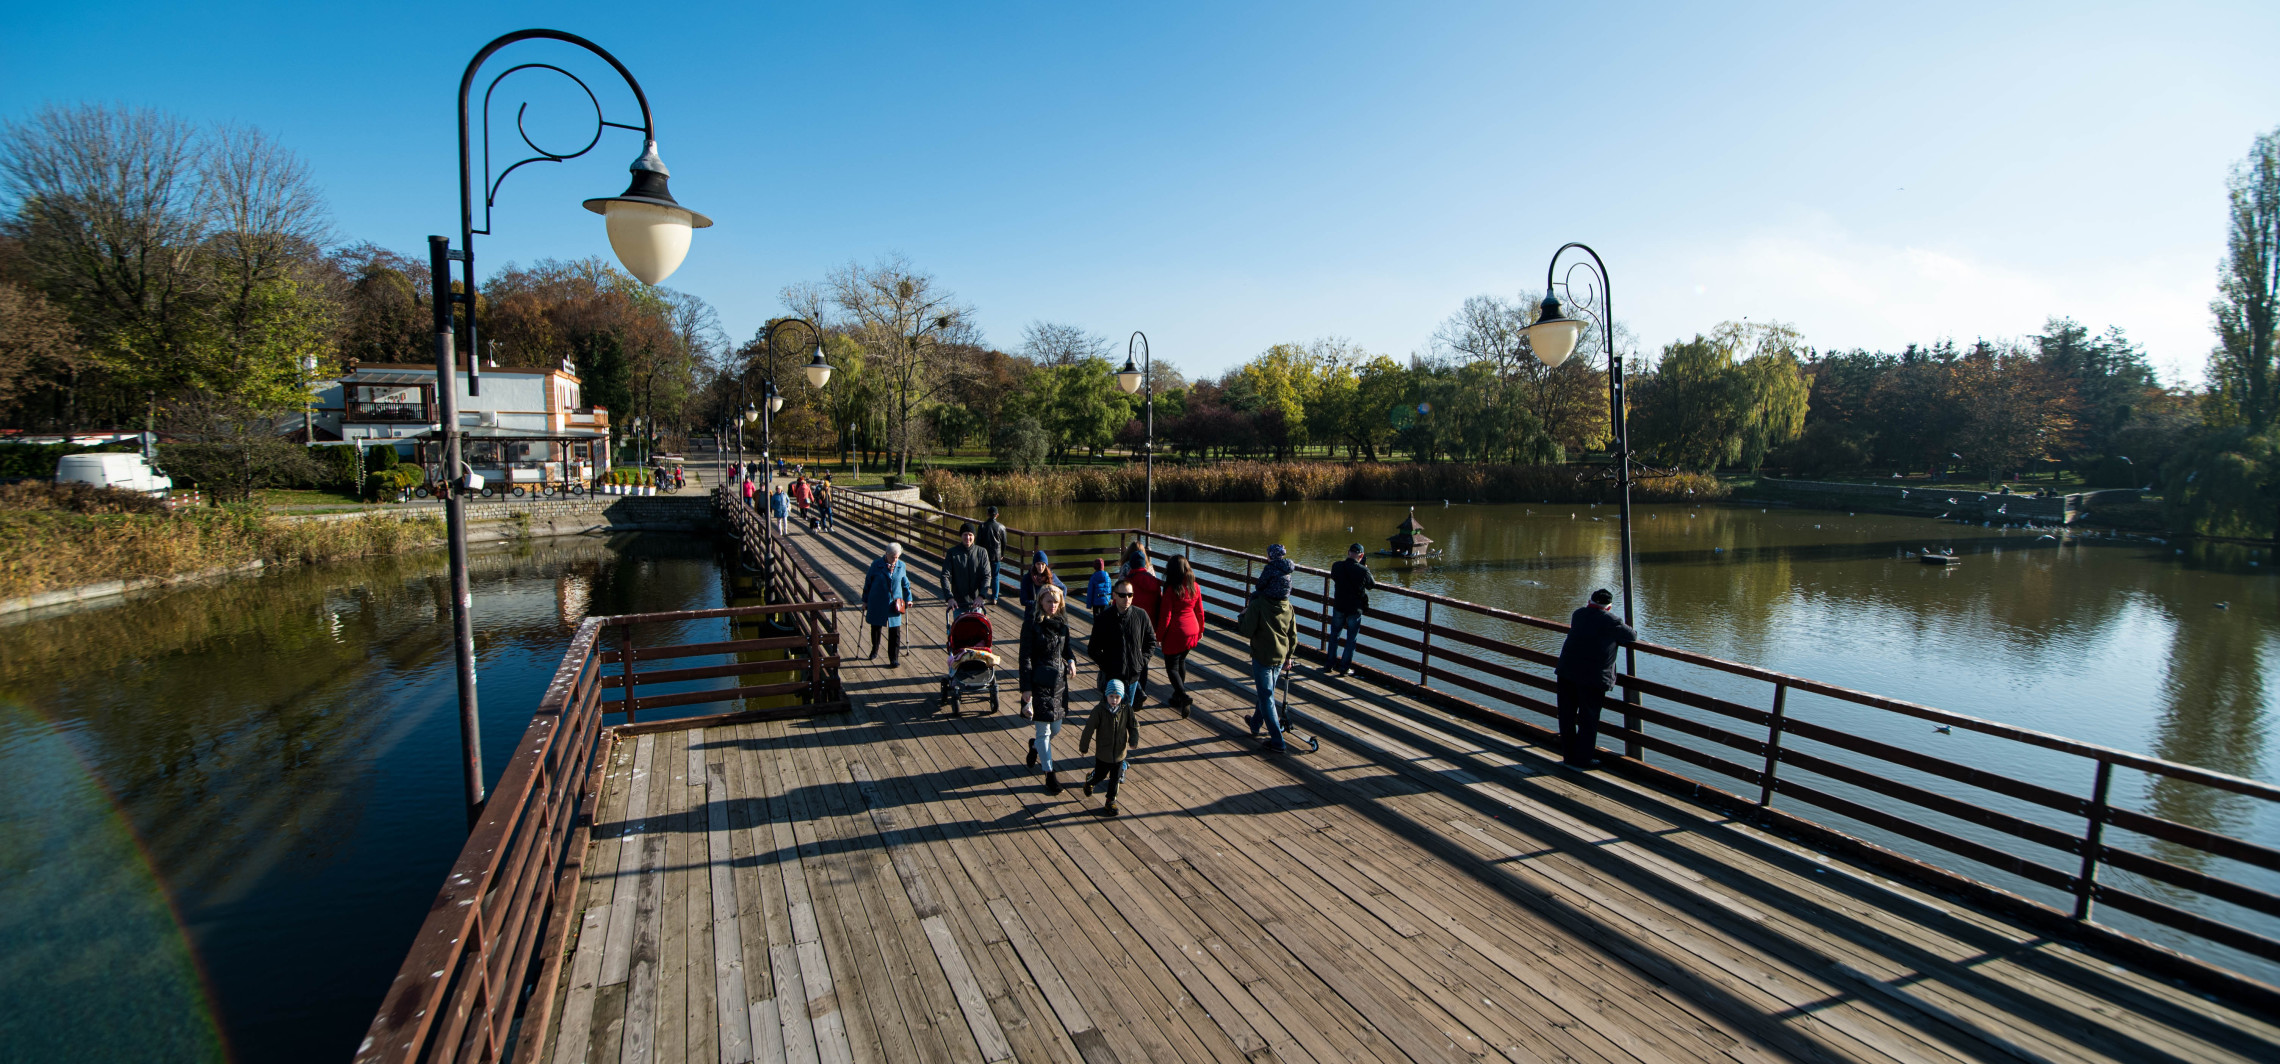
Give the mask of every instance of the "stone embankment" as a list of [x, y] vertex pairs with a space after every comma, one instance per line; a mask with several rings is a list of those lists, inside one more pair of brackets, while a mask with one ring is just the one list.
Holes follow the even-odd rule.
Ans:
[[[510, 499], [471, 500], [468, 505], [468, 541], [472, 544], [551, 536], [640, 531], [710, 532], [714, 524], [710, 494], [690, 492], [676, 495], [638, 496], [585, 496], [563, 499], [522, 500]], [[432, 502], [353, 512], [290, 516], [291, 521], [350, 521], [372, 512], [441, 517], [442, 504]]]

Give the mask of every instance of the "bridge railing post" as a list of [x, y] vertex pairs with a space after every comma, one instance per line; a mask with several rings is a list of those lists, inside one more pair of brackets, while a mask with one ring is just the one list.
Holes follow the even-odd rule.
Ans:
[[1433, 603], [1432, 599], [1426, 599], [1424, 606], [1421, 633], [1421, 645], [1418, 682], [1420, 686], [1429, 686], [1429, 666], [1431, 647]]
[[2097, 763], [2093, 792], [2084, 839], [2081, 866], [2077, 877], [2073, 918], [2078, 921], [2088, 920], [2092, 911], [2103, 831], [2109, 812], [2109, 794], [2113, 767], [2110, 761], [2100, 758]]
[[1761, 777], [1761, 792], [1758, 802], [1759, 807], [1768, 806], [1775, 790], [1777, 767], [1785, 721], [1787, 684], [1777, 682], [1775, 686], [1767, 739], [1764, 766]]
[[621, 644], [623, 705], [627, 724], [635, 723], [636, 665], [636, 650], [631, 624], [620, 625]]

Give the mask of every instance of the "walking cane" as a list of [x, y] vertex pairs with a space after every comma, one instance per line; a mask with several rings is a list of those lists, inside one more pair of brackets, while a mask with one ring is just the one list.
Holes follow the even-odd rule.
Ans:
[[1282, 697], [1280, 713], [1286, 738], [1294, 738], [1307, 744], [1311, 753], [1319, 750], [1319, 741], [1317, 737], [1296, 731], [1294, 727], [1295, 719], [1292, 706], [1295, 683], [1294, 672], [1287, 659], [1281, 671], [1280, 682]]

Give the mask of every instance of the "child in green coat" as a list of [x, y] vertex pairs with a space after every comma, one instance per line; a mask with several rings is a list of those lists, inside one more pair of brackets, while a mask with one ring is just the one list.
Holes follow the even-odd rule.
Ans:
[[1101, 744], [1090, 776], [1083, 791], [1089, 797], [1098, 783], [1106, 782], [1106, 801], [1101, 813], [1106, 816], [1118, 816], [1117, 793], [1127, 768], [1129, 749], [1138, 742], [1137, 713], [1125, 700], [1126, 687], [1122, 680], [1110, 678], [1103, 690], [1103, 700], [1094, 710], [1080, 737], [1079, 753], [1087, 752], [1097, 733]]

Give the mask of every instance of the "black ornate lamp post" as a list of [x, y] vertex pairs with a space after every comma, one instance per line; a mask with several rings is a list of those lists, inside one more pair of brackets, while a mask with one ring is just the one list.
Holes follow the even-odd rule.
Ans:
[[762, 395], [765, 409], [763, 413], [763, 466], [767, 471], [767, 486], [772, 492], [773, 480], [772, 447], [772, 415], [780, 410], [784, 402], [775, 382], [775, 339], [780, 329], [793, 324], [806, 328], [814, 338], [813, 360], [802, 367], [812, 385], [820, 390], [828, 381], [833, 368], [823, 358], [823, 334], [820, 328], [803, 318], [787, 317], [770, 322], [761, 337], [768, 356], [767, 374], [762, 381]]
[[[470, 470], [464, 477], [456, 390], [457, 330], [465, 328], [467, 351], [477, 351], [474, 315], [476, 279], [471, 246], [474, 234], [490, 235], [491, 209], [504, 178], [528, 162], [559, 162], [584, 155], [597, 145], [605, 128], [629, 129], [643, 135], [643, 152], [629, 167], [633, 178], [623, 194], [586, 200], [584, 208], [604, 216], [611, 247], [627, 270], [646, 284], [658, 284], [677, 269], [687, 252], [693, 229], [711, 226], [711, 220], [678, 204], [667, 189], [668, 172], [658, 157], [650, 106], [638, 82], [617, 58], [586, 39], [560, 30], [530, 29], [503, 35], [482, 47], [465, 68], [458, 96], [458, 186], [461, 210], [461, 249], [453, 250], [447, 237], [430, 236], [440, 428], [444, 446], [445, 501], [466, 800], [472, 824], [486, 796], [482, 767], [466, 553], [464, 496], [481, 485]], [[516, 110], [516, 132], [535, 153], [492, 175], [488, 123], [490, 99], [504, 78], [531, 69], [551, 71], [572, 80], [593, 102], [597, 126], [587, 144], [558, 153], [535, 145], [521, 124], [524, 105]], [[607, 62], [631, 88], [642, 117], [638, 126], [607, 121], [591, 88], [563, 67], [536, 61], [514, 65], [493, 78], [484, 91], [482, 119], [483, 228], [475, 228], [469, 100], [478, 70], [495, 52], [525, 40], [554, 40], [582, 48]], [[479, 369], [471, 356], [468, 366], [470, 395], [480, 395]], [[462, 263], [463, 282], [454, 292], [451, 262]], [[465, 320], [455, 320], [458, 305], [469, 308]]]
[[[1597, 327], [1601, 349], [1608, 361], [1615, 481], [1618, 488], [1623, 622], [1634, 625], [1634, 557], [1630, 491], [1634, 479], [1632, 456], [1629, 448], [1621, 360], [1613, 349], [1609, 286], [1603, 260], [1589, 246], [1571, 241], [1557, 250], [1547, 268], [1547, 283], [1537, 322], [1522, 330], [1535, 354], [1547, 367], [1559, 367], [1573, 352], [1587, 323]], [[1575, 260], [1562, 280], [1557, 273], [1561, 257], [1572, 248], [1589, 255], [1589, 261]], [[1568, 316], [1556, 294], [1564, 290], [1582, 317]], [[1626, 647], [1626, 672], [1636, 676], [1636, 651]], [[1626, 718], [1625, 727], [1635, 732], [1639, 725], [1635, 718]], [[1628, 756], [1640, 756], [1635, 744], [1627, 750]], [[1636, 696], [1626, 688], [1625, 701]]]
[[[1152, 533], [1153, 498], [1153, 460], [1152, 355], [1144, 332], [1135, 331], [1128, 340], [1128, 360], [1116, 374], [1118, 387], [1128, 395], [1145, 387], [1144, 408], [1146, 435], [1143, 450], [1146, 473], [1145, 530]], [[1135, 364], [1135, 350], [1139, 361]]]

